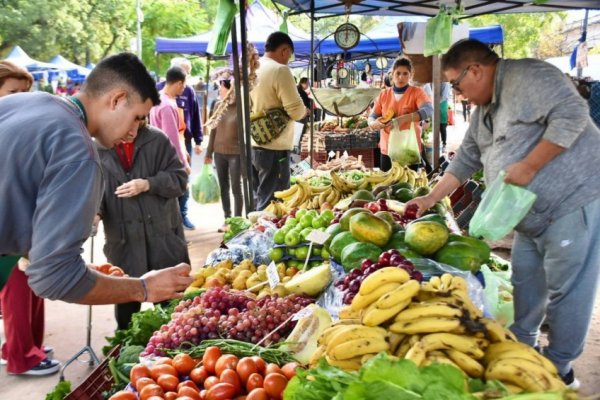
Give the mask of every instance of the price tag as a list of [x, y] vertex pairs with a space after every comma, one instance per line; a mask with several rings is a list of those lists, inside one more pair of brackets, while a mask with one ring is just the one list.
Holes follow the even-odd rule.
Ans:
[[280, 282], [279, 274], [278, 274], [276, 266], [274, 262], [271, 262], [267, 267], [267, 271], [266, 269], [267, 274], [268, 282], [271, 289], [274, 289]]
[[329, 158], [333, 158], [336, 154], [332, 149], [328, 154]]
[[292, 320], [292, 321], [296, 321], [302, 318], [307, 317], [308, 317], [314, 313], [315, 307], [311, 305], [302, 309], [293, 315]]
[[342, 160], [347, 160], [349, 156], [348, 152], [346, 151], [344, 151], [341, 157]]
[[330, 236], [331, 235], [326, 232], [324, 232], [316, 229], [312, 231], [306, 236], [307, 240], [311, 242], [315, 243], [319, 245], [323, 245], [329, 238]]

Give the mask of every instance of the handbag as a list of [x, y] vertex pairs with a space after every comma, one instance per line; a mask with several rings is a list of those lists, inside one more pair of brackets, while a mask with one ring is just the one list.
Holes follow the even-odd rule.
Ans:
[[290, 120], [290, 118], [283, 108], [271, 108], [255, 114], [251, 116], [250, 132], [253, 140], [259, 145], [267, 144], [278, 138], [282, 133]]

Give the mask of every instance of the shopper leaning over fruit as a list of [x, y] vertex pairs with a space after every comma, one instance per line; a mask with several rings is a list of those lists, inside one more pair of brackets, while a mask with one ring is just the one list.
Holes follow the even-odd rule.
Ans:
[[81, 256], [81, 247], [90, 234], [93, 220], [102, 197], [102, 172], [94, 141], [107, 148], [111, 148], [129, 133], [138, 129], [140, 123], [159, 100], [153, 81], [145, 67], [134, 54], [123, 53], [103, 59], [91, 73], [79, 93], [73, 97], [63, 98], [45, 93], [22, 93], [4, 97], [0, 101], [0, 166], [4, 179], [0, 179], [0, 268], [8, 268], [13, 258], [28, 254], [31, 263], [26, 271], [29, 285], [38, 296], [84, 304], [110, 304], [137, 301], [160, 301], [176, 297], [193, 281], [189, 276], [190, 267], [186, 264], [158, 271], [151, 271], [140, 278], [116, 277], [101, 275], [87, 267]]
[[428, 195], [413, 200], [408, 204], [417, 204], [421, 213], [458, 187], [476, 171], [483, 168], [486, 183], [491, 183], [503, 169], [506, 173], [505, 182], [524, 187], [538, 195], [531, 210], [517, 226], [512, 252], [515, 321], [511, 328], [519, 340], [533, 346], [539, 346], [539, 329], [545, 317], [549, 326], [548, 345], [542, 353], [555, 363], [565, 383], [573, 388], [578, 385], [571, 364], [582, 352], [590, 321], [597, 287], [600, 262], [600, 177], [594, 167], [600, 150], [600, 131], [592, 122], [586, 102], [581, 98], [568, 78], [552, 65], [534, 59], [502, 60], [482, 42], [466, 40], [455, 44], [442, 59], [442, 68], [453, 89], [478, 106], [473, 113], [470, 126], [461, 145], [443, 177]]

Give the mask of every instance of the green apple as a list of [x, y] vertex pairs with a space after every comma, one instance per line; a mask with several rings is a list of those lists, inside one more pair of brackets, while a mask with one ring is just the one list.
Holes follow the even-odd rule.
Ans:
[[301, 240], [300, 233], [294, 230], [289, 231], [285, 236], [285, 244], [288, 246], [295, 246], [299, 244]]
[[287, 232], [282, 229], [278, 230], [277, 230], [274, 235], [273, 238], [275, 244], [284, 244], [285, 242], [285, 237]]
[[284, 254], [283, 248], [279, 247], [275, 247], [270, 249], [268, 254], [270, 259], [273, 261], [277, 262], [281, 260], [283, 258]]
[[314, 218], [315, 217], [309, 214], [305, 214], [300, 220], [300, 225], [304, 228], [312, 227], [312, 223]]

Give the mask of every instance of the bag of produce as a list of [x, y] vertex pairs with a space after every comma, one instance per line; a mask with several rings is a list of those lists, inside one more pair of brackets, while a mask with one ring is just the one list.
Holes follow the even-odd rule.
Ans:
[[400, 130], [396, 119], [392, 119], [392, 127], [388, 141], [388, 154], [392, 161], [396, 161], [401, 165], [410, 165], [420, 163], [421, 159], [419, 147], [416, 136], [414, 121], [411, 121], [410, 129], [404, 130]]
[[220, 199], [220, 189], [216, 178], [212, 170], [212, 165], [206, 164], [199, 175], [194, 180], [192, 184], [192, 196], [194, 200], [200, 204], [206, 204], [218, 202]]
[[486, 285], [484, 289], [484, 296], [486, 308], [494, 319], [506, 327], [510, 326], [514, 321], [514, 313], [512, 293], [513, 287], [510, 279], [511, 271], [492, 271], [487, 265], [483, 265], [481, 269]]
[[469, 226], [469, 235], [478, 238], [482, 237], [489, 240], [499, 240], [505, 236], [522, 220], [532, 207], [538, 195], [522, 187], [505, 183], [504, 179], [506, 175], [502, 170], [499, 175], [483, 194], [482, 199], [471, 220]]

